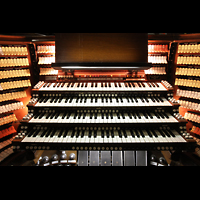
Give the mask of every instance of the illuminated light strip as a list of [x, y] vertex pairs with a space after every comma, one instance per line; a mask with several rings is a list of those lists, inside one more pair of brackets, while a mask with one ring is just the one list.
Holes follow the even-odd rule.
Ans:
[[67, 69], [89, 69], [87, 68], [94, 69], [103, 69], [108, 68], [117, 69], [128, 68], [132, 69], [135, 68], [139, 68], [137, 67], [117, 67], [111, 66], [113, 67], [108, 66], [100, 67], [93, 67], [87, 66], [89, 67], [75, 66], [64, 66], [60, 68]]

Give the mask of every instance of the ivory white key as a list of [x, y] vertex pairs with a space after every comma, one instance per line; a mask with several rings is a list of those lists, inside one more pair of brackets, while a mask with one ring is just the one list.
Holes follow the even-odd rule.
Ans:
[[103, 138], [101, 136], [101, 131], [98, 130], [97, 133], [97, 137], [95, 139], [96, 142], [99, 143], [103, 143]]
[[81, 137], [82, 131], [77, 131], [79, 132], [79, 136], [77, 138], [76, 136], [76, 141], [75, 142], [77, 143], [81, 143], [82, 142], [82, 138]]
[[62, 143], [64, 138], [64, 135], [66, 130], [61, 130], [62, 132], [60, 137], [58, 137], [57, 141], [58, 143]]
[[[49, 130], [48, 130], [43, 137], [42, 143], [43, 141], [44, 143], [49, 141], [51, 133], [52, 133], [52, 129], [51, 131]], [[47, 135], [48, 135], [48, 136], [47, 137]]]
[[132, 130], [133, 134], [135, 135], [134, 140], [134, 142], [139, 143], [141, 143], [140, 137], [137, 136], [135, 130]]
[[171, 114], [167, 113], [165, 114], [169, 117], [168, 121], [171, 122], [177, 122], [179, 121], [175, 119]]
[[104, 131], [104, 134], [103, 143], [109, 143], [106, 133], [105, 129]]
[[[121, 131], [119, 130], [117, 131], [116, 132], [117, 135], [116, 140], [117, 138], [117, 143], [122, 143], [122, 140], [119, 136], [119, 135], [118, 131]], [[115, 130], [114, 133], [115, 135]]]
[[39, 119], [38, 117], [35, 122], [40, 123], [45, 123], [46, 119], [46, 116], [49, 114], [47, 113], [43, 113], [43, 116]]
[[42, 135], [44, 130], [41, 130], [36, 136], [34, 140], [31, 141], [34, 142], [43, 142], [43, 138], [40, 136]]
[[89, 135], [89, 131], [87, 129], [84, 134], [84, 139], [83, 143], [89, 143], [90, 141]]
[[90, 143], [94, 143], [95, 142], [94, 137], [94, 131], [91, 131]]
[[141, 117], [141, 123], [145, 123], [150, 121], [144, 117], [146, 116], [144, 116], [143, 113], [139, 112], [139, 113]]
[[168, 137], [167, 135], [163, 130], [159, 130], [160, 132], [163, 131], [161, 132], [165, 135], [164, 139], [165, 137], [166, 142], [170, 143], [174, 141], [173, 140], [172, 137]]
[[134, 141], [134, 140], [130, 132], [130, 130], [125, 130], [125, 131], [127, 135], [127, 142], [129, 143], [133, 143]]
[[60, 132], [60, 130], [57, 130], [54, 135], [52, 141], [53, 143], [57, 143], [59, 138], [58, 136]]
[[150, 137], [144, 128], [143, 130], [142, 128], [142, 131], [145, 136], [145, 140], [148, 144], [148, 142], [151, 143], [155, 143], [154, 139], [152, 138], [154, 137]]
[[66, 138], [63, 139], [63, 142], [70, 143], [71, 143], [72, 137], [71, 137], [73, 130], [69, 130], [67, 134]]
[[63, 98], [61, 102], [56, 105], [60, 107], [65, 107], [65, 102], [66, 98]]
[[186, 140], [184, 140], [182, 136], [180, 134], [179, 135], [177, 131], [173, 130], [170, 131], [175, 135], [175, 140], [178, 142], [186, 142]]
[[158, 139], [160, 143], [165, 142], [166, 142], [166, 138], [165, 140], [164, 137], [160, 134], [158, 130], [154, 130], [158, 137], [156, 138]]
[[141, 134], [141, 130], [140, 130], [138, 131], [137, 131], [140, 137], [139, 136], [139, 141], [140, 139], [141, 143], [145, 143], [146, 142], [145, 138], [143, 138]]
[[60, 114], [57, 119], [57, 123], [62, 123], [62, 118], [64, 113], [60, 113]]
[[[54, 113], [54, 115], [52, 119], [49, 119], [49, 123], [57, 123], [56, 113]], [[47, 123], [48, 123], [48, 122], [47, 121]]]
[[121, 130], [117, 130], [120, 131], [122, 135], [121, 140], [122, 143], [128, 143], [127, 140], [127, 139], [124, 135]]
[[71, 113], [70, 117], [69, 118], [69, 122], [67, 123], [74, 123], [75, 121], [74, 117], [75, 113]]

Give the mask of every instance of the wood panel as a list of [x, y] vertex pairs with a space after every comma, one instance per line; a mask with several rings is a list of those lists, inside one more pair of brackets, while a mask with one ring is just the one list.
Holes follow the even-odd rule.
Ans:
[[60, 63], [73, 62], [77, 63], [82, 62], [111, 62], [109, 63], [116, 62], [120, 63], [137, 62], [143, 62], [147, 63], [148, 55], [148, 37], [147, 33], [55, 33], [56, 62]]

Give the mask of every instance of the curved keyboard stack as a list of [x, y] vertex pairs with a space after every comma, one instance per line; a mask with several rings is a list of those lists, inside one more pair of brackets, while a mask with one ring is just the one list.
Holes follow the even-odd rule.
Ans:
[[48, 82], [40, 81], [35, 87], [32, 92], [32, 98], [28, 105], [29, 107], [29, 112], [22, 122], [20, 130], [13, 143], [15, 149], [32, 149], [47, 150], [51, 149], [70, 150], [175, 150], [179, 149], [192, 150], [194, 142], [191, 138], [185, 138], [181, 135], [186, 132], [186, 121], [181, 118], [177, 118], [173, 115], [178, 111], [179, 104], [168, 101], [173, 95], [173, 88], [168, 89], [163, 83], [157, 82], [115, 82], [111, 81], [107, 82]]

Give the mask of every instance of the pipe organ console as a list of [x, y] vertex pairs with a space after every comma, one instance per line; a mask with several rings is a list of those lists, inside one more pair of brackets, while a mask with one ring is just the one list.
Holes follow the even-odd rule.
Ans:
[[[20, 122], [16, 135], [12, 143], [14, 151], [24, 150], [28, 152], [34, 151], [41, 152], [35, 161], [35, 165], [40, 166], [60, 165], [75, 166], [129, 166], [168, 165], [166, 160], [160, 155], [159, 161], [155, 163], [154, 155], [161, 151], [193, 151], [196, 146], [195, 141], [186, 128], [187, 121], [179, 112], [180, 105], [175, 96], [175, 90], [174, 83], [169, 77], [170, 67], [168, 63], [171, 51], [171, 43], [167, 42], [149, 42], [149, 57], [154, 58], [158, 58], [162, 57], [162, 61], [154, 59], [152, 64], [148, 63], [145, 67], [141, 67], [135, 68], [126, 63], [121, 63], [118, 67], [104, 65], [104, 63], [89, 66], [82, 64], [69, 66], [54, 63], [50, 65], [49, 63], [45, 64], [41, 62], [46, 57], [54, 57], [55, 51], [54, 43], [50, 42], [44, 46], [44, 42], [35, 44], [35, 51], [39, 60], [38, 67], [41, 71], [38, 82], [32, 86], [32, 92], [31, 97], [27, 105], [28, 109], [27, 113]], [[159, 71], [161, 67], [162, 73], [155, 71], [155, 69]]]

